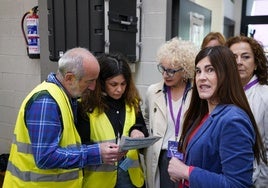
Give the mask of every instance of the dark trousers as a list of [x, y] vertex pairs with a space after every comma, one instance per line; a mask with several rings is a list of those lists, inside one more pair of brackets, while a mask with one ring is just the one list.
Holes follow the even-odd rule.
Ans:
[[159, 159], [159, 163], [158, 163], [160, 174], [160, 187], [163, 188], [178, 188], [178, 184], [176, 181], [176, 183], [170, 180], [170, 177], [167, 170], [168, 168], [170, 158], [167, 157], [167, 150], [161, 150], [161, 151]]
[[[128, 171], [125, 171], [123, 170], [119, 167], [118, 166], [117, 173], [117, 180], [115, 188], [136, 188], [132, 183], [130, 179]], [[123, 161], [118, 162], [120, 163]], [[144, 185], [143, 187], [145, 187]]]

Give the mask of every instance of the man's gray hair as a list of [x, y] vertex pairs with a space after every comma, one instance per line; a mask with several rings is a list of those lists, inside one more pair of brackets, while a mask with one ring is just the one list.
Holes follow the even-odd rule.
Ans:
[[86, 56], [87, 55], [91, 53], [87, 50], [88, 49], [77, 47], [79, 48], [74, 48], [69, 50], [65, 52], [63, 56], [59, 59], [58, 64], [58, 72], [64, 77], [66, 73], [72, 73], [77, 77], [75, 78], [80, 79], [84, 76], [83, 61]]

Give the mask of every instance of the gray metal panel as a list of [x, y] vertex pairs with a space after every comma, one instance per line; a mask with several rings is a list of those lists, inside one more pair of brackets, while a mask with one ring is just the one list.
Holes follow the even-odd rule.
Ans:
[[105, 37], [106, 47], [105, 51], [112, 53], [121, 53], [125, 55], [131, 62], [135, 62], [139, 60], [140, 42], [139, 32], [140, 26], [140, 6], [137, 5], [141, 2], [136, 0], [135, 1], [131, 0], [132, 1], [126, 0], [113, 0], [111, 1], [105, 1], [105, 18], [106, 16], [105, 23]]
[[84, 0], [80, 0], [78, 1], [77, 2], [77, 10], [79, 10], [77, 13], [77, 18], [79, 21], [77, 27], [77, 33], [78, 31], [77, 39], [79, 46], [82, 46], [90, 48], [90, 31], [89, 33], [90, 27], [90, 18], [89, 14], [90, 6], [89, 2], [93, 1]]
[[50, 60], [54, 61], [57, 60], [61, 53], [65, 51], [66, 50], [65, 31], [65, 13], [63, 8], [64, 6], [64, 0], [58, 0], [54, 1], [52, 0], [48, 0], [48, 20], [50, 20], [51, 21], [47, 24], [51, 24], [53, 25], [48, 25], [49, 35], [49, 46], [50, 56]]
[[104, 1], [102, 0], [47, 0], [48, 10], [48, 20], [49, 40], [49, 44], [50, 60], [57, 61], [61, 55], [67, 50], [74, 47], [84, 47], [88, 49], [93, 53], [97, 55], [104, 52]]
[[[140, 4], [141, 0], [78, 0], [47, 0], [48, 14], [49, 46], [50, 60], [57, 61], [61, 55], [67, 50], [76, 46], [88, 48], [93, 53], [96, 55], [106, 52], [118, 52], [122, 53], [130, 59], [130, 61], [135, 62], [139, 59], [140, 41], [140, 8], [137, 8], [137, 4]], [[104, 4], [107, 5], [105, 9]]]
[[98, 55], [104, 52], [104, 1], [102, 0], [90, 0], [90, 20], [91, 26], [89, 32], [90, 30], [90, 48], [93, 52], [94, 50], [95, 55]]
[[[65, 32], [66, 50], [70, 49], [71, 48], [76, 47], [78, 46], [77, 35], [78, 37], [77, 27], [80, 20], [78, 18], [77, 13], [79, 12], [77, 8], [76, 0], [67, 0], [65, 1], [65, 5], [66, 6], [62, 7], [65, 12], [65, 24], [66, 22], [65, 28]], [[54, 0], [56, 1], [58, 0]]]

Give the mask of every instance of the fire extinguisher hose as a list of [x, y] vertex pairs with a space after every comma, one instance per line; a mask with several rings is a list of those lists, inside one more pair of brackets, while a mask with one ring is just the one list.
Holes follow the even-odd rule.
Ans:
[[24, 21], [27, 15], [30, 14], [34, 14], [32, 13], [36, 14], [38, 10], [38, 6], [33, 7], [29, 12], [28, 10], [23, 16], [21, 22], [21, 28], [22, 32], [25, 42], [25, 43], [27, 47], [28, 50], [28, 42], [25, 31], [24, 26]]
[[30, 15], [30, 11], [29, 11], [25, 13], [22, 18], [21, 23], [21, 29], [23, 34], [24, 40], [25, 38], [25, 43], [28, 49], [28, 43], [24, 28], [24, 22], [25, 18], [29, 13]]

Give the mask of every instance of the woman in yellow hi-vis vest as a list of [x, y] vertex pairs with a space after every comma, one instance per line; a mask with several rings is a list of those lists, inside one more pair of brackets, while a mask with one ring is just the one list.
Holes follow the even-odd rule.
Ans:
[[[96, 90], [87, 94], [82, 97], [80, 108], [80, 116], [78, 123], [77, 129], [81, 137], [82, 143], [95, 143], [110, 142], [119, 143], [121, 136], [140, 137], [145, 137], [149, 135], [139, 105], [141, 99], [133, 81], [130, 68], [127, 59], [120, 55], [112, 55], [104, 54], [98, 59], [100, 64], [100, 75], [96, 86]], [[83, 188], [121, 188], [125, 187], [129, 188], [144, 187], [144, 176], [138, 150], [130, 150], [118, 153], [118, 157], [113, 160], [115, 160], [113, 165], [106, 165], [108, 164], [90, 166], [84, 169], [84, 173]]]

